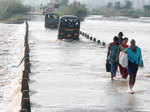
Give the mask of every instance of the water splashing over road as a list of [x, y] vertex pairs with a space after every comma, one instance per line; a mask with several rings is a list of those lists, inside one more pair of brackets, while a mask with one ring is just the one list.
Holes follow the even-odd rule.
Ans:
[[[111, 81], [110, 76], [105, 70], [106, 48], [101, 48], [94, 43], [89, 41], [82, 37], [80, 42], [74, 42], [70, 43], [57, 40], [57, 30], [50, 30], [44, 28], [44, 18], [40, 16], [34, 18], [34, 20], [29, 22], [30, 28], [30, 32], [29, 37], [30, 41], [31, 53], [32, 71], [30, 79], [31, 79], [30, 84], [31, 93], [32, 109], [33, 112], [47, 112], [51, 111], [56, 112], [127, 112], [149, 112], [150, 110], [149, 103], [150, 105], [149, 94], [150, 94], [149, 89], [150, 89], [149, 84], [150, 79], [144, 76], [144, 74], [150, 74], [149, 67], [150, 69], [150, 56], [149, 47], [150, 23], [146, 22], [147, 23], [138, 22], [142, 20], [136, 20], [134, 21], [129, 19], [121, 21], [111, 20], [98, 19], [90, 20], [92, 19], [87, 19], [83, 22], [81, 26], [82, 31], [88, 32], [92, 35], [98, 39], [107, 43], [111, 41], [113, 36], [117, 34], [119, 31], [123, 31], [127, 37], [136, 39], [138, 45], [142, 48], [145, 65], [145, 69], [140, 69], [135, 87], [136, 93], [137, 94], [131, 95], [125, 92], [128, 88], [128, 82], [120, 79], [116, 81]], [[24, 25], [12, 25], [0, 24], [0, 71], [0, 112], [17, 112], [19, 109], [21, 92], [20, 94], [20, 86], [21, 70], [23, 66], [16, 68], [15, 66], [19, 64], [20, 61], [23, 56], [23, 49], [24, 29]]]
[[112, 40], [113, 35], [117, 34], [119, 31], [123, 31], [129, 38], [135, 37], [139, 46], [142, 47], [144, 56], [145, 64], [146, 65], [144, 69], [140, 70], [135, 88], [137, 92], [135, 95], [130, 95], [126, 92], [128, 88], [128, 84], [127, 81], [123, 81], [120, 79], [117, 81], [110, 81], [110, 77], [108, 73], [105, 72], [105, 65], [106, 49], [98, 47], [95, 43], [90, 42], [82, 37], [80, 42], [74, 42], [70, 43], [57, 40], [57, 31], [53, 30], [45, 29], [43, 21], [30, 21], [30, 36], [31, 50], [32, 72], [31, 76], [32, 82], [30, 85], [32, 92], [31, 98], [32, 102], [32, 111], [35, 112], [46, 112], [50, 111], [59, 112], [123, 112], [127, 111], [134, 112], [145, 112], [150, 110], [149, 105], [150, 100], [148, 100], [149, 94], [149, 79], [145, 78], [142, 74], [149, 73], [149, 62], [150, 64], [149, 45], [148, 38], [150, 34], [149, 30], [150, 24], [141, 23], [137, 22], [130, 22], [120, 21], [120, 22], [105, 20], [85, 20], [82, 24], [82, 31], [88, 32], [92, 35], [101, 40], [108, 42]]

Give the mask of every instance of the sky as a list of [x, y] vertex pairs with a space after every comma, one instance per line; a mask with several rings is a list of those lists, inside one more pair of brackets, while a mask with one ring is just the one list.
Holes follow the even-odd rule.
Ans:
[[[125, 0], [70, 0], [71, 2], [74, 1], [79, 1], [83, 3], [87, 4], [87, 6], [91, 8], [95, 7], [99, 7], [105, 5], [109, 2], [121, 1], [122, 2], [127, 1]], [[142, 5], [149, 4], [150, 4], [150, 0], [132, 0], [134, 4], [135, 9], [136, 8], [140, 8], [144, 6]], [[22, 0], [26, 2], [24, 3], [26, 3], [34, 5], [38, 5], [45, 2], [52, 1], [50, 0]]]

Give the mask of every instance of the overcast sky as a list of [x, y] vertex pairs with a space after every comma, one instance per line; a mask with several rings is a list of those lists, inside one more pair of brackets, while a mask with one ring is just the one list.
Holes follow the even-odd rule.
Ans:
[[[72, 1], [79, 1], [84, 3], [88, 5], [89, 8], [98, 7], [105, 5], [109, 2], [121, 1], [122, 2], [127, 1], [125, 0], [69, 0]], [[150, 4], [150, 0], [132, 0], [134, 4], [135, 7], [143, 7], [143, 5], [148, 4]], [[29, 4], [36, 5], [46, 2], [50, 1], [52, 0], [21, 0], [24, 1]]]

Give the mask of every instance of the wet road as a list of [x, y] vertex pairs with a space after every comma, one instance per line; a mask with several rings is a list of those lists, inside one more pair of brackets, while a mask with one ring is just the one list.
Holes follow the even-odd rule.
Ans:
[[106, 49], [98, 47], [97, 45], [87, 40], [82, 37], [80, 42], [74, 42], [70, 43], [57, 40], [57, 31], [53, 30], [45, 29], [43, 21], [29, 21], [30, 29], [30, 36], [31, 58], [32, 68], [30, 88], [31, 90], [32, 112], [150, 112], [150, 98], [149, 83], [150, 79], [142, 76], [149, 73], [150, 58], [148, 45], [150, 41], [148, 40], [150, 33], [150, 29], [149, 31], [150, 24], [131, 22], [123, 22], [107, 21], [103, 20], [101, 21], [97, 20], [91, 21], [92, 20], [87, 20], [82, 23], [82, 30], [90, 33], [98, 38], [107, 42], [111, 41], [113, 35], [117, 33], [121, 30], [130, 37], [136, 37], [138, 45], [140, 45], [144, 50], [143, 54], [145, 62], [145, 68], [139, 71], [136, 86], [135, 85], [136, 94], [132, 95], [125, 92], [128, 90], [128, 85], [127, 81], [124, 81], [119, 78], [115, 81], [110, 81], [110, 75], [105, 72], [105, 65]]

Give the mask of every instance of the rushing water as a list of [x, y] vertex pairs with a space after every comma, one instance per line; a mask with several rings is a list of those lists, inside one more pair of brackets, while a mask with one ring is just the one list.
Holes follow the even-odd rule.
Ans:
[[[139, 70], [137, 80], [135, 87], [136, 94], [131, 95], [126, 92], [128, 89], [128, 82], [120, 79], [119, 77], [116, 81], [110, 81], [110, 74], [105, 72], [105, 63], [107, 48], [102, 48], [94, 43], [87, 40], [82, 36], [80, 42], [65, 42], [57, 40], [57, 30], [44, 29], [44, 18], [38, 16], [33, 20], [29, 22], [30, 27], [29, 31], [29, 35], [31, 54], [30, 52], [32, 66], [31, 70], [30, 79], [31, 79], [30, 84], [32, 108], [32, 112], [102, 112], [150, 112], [150, 98], [149, 83], [150, 79], [143, 76], [150, 73], [150, 51], [149, 44], [150, 26], [149, 19], [145, 21], [141, 19], [132, 20], [128, 18], [123, 18], [123, 20], [119, 21], [113, 18], [103, 18], [99, 16], [95, 17], [90, 17], [85, 20], [81, 25], [81, 30], [86, 32], [100, 40], [108, 43], [112, 41], [113, 36], [117, 34], [120, 31], [124, 32], [125, 36], [129, 37], [129, 39], [135, 38], [138, 44], [142, 49], [143, 56], [145, 67]], [[23, 56], [24, 25], [10, 25], [0, 24], [0, 96], [0, 112], [18, 112], [20, 105], [20, 84], [21, 72], [22, 66], [18, 68], [15, 67], [20, 61]]]
[[137, 40], [137, 44], [142, 48], [145, 68], [139, 70], [137, 81], [135, 86], [136, 94], [131, 95], [126, 92], [128, 89], [128, 85], [127, 81], [124, 81], [119, 78], [117, 81], [110, 81], [110, 74], [105, 72], [105, 63], [107, 48], [101, 48], [94, 43], [91, 42], [82, 37], [80, 42], [74, 42], [70, 43], [57, 40], [57, 31], [44, 28], [44, 21], [30, 21], [30, 34], [31, 56], [32, 65], [31, 82], [30, 86], [31, 90], [32, 111], [35, 112], [100, 112], [150, 112], [150, 98], [149, 100], [150, 94], [149, 78], [144, 77], [145, 74], [149, 74], [150, 62], [149, 47], [150, 23], [137, 22], [128, 20], [128, 21], [123, 20], [123, 21], [110, 20], [86, 19], [81, 26], [81, 30], [87, 32], [92, 35], [98, 39], [107, 43], [112, 41], [113, 36], [117, 34], [120, 31], [124, 32], [125, 36], [129, 37], [129, 40], [133, 38]]
[[25, 31], [25, 25], [12, 25], [0, 24], [0, 112], [18, 112], [20, 108], [20, 97], [21, 99], [20, 88], [21, 70], [22, 66], [18, 68], [16, 68], [16, 67], [20, 61], [23, 55], [23, 46]]

